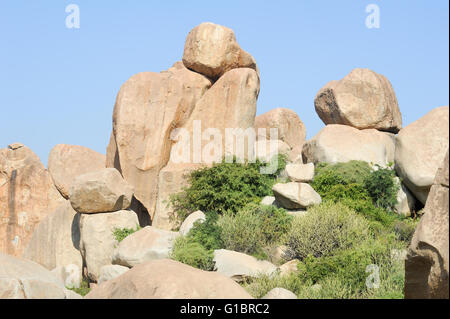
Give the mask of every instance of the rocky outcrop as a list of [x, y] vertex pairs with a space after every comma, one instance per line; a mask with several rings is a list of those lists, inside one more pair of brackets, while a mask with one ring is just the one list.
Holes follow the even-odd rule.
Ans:
[[115, 264], [129, 267], [133, 267], [144, 262], [159, 259], [163, 259], [168, 258], [175, 240], [179, 233], [155, 228], [156, 227], [148, 226], [126, 237], [118, 246], [114, 253], [112, 261]]
[[0, 251], [14, 256], [20, 256], [27, 245], [38, 223], [54, 210], [64, 200], [55, 187], [49, 173], [36, 155], [32, 150], [20, 143], [15, 143], [4, 149], [0, 149]]
[[65, 198], [69, 198], [69, 193], [73, 180], [78, 176], [105, 168], [105, 163], [106, 159], [105, 155], [99, 153], [88, 148], [81, 146], [58, 144], [50, 152], [48, 160], [48, 170], [53, 180], [56, 187]]
[[82, 258], [79, 250], [80, 242], [80, 233], [79, 226], [80, 214], [74, 211], [68, 200], [66, 201], [54, 211], [43, 219], [37, 226], [34, 231], [29, 243], [25, 249], [22, 257], [31, 260], [40, 264], [49, 270], [52, 270], [57, 267], [63, 267], [73, 264], [78, 268], [78, 277], [81, 277], [82, 263]]
[[81, 283], [82, 279], [82, 268], [80, 265], [76, 264], [68, 264], [64, 266], [59, 266], [53, 269], [51, 272], [55, 275], [63, 282], [65, 287], [68, 288], [80, 288]]
[[437, 173], [424, 209], [425, 212], [416, 229], [409, 248], [405, 264], [405, 298], [410, 299], [424, 299], [449, 298], [449, 155], [448, 150], [446, 156]]
[[319, 116], [325, 124], [339, 124], [351, 126], [360, 129], [376, 129], [396, 133], [402, 128], [402, 119], [395, 93], [390, 83], [387, 78], [368, 69], [354, 69], [350, 74], [338, 81], [332, 81], [326, 84], [318, 93], [315, 99], [315, 109]]
[[267, 261], [260, 261], [253, 257], [242, 253], [224, 249], [214, 250], [214, 262], [218, 272], [238, 282], [250, 277], [256, 277], [263, 274], [268, 275], [275, 273], [277, 269], [275, 265]]
[[394, 161], [395, 147], [393, 135], [373, 129], [361, 130], [345, 125], [327, 125], [315, 136], [304, 144], [302, 154], [304, 163], [311, 162], [315, 164], [321, 162], [332, 163], [345, 162], [353, 160], [359, 160], [382, 166], [387, 166], [387, 164]]
[[134, 267], [122, 275], [112, 280], [105, 282], [85, 296], [86, 299], [251, 299], [251, 296], [240, 286], [232, 280], [218, 273], [200, 270], [173, 260], [164, 259], [151, 261], [138, 265]]
[[113, 234], [115, 229], [136, 229], [139, 224], [138, 219], [135, 213], [131, 211], [118, 211], [118, 212], [95, 214], [82, 214], [80, 220], [80, 250], [87, 269], [87, 276], [91, 281], [95, 282], [99, 279], [100, 269], [103, 266], [112, 264], [112, 258], [114, 251], [118, 244], [116, 239]]
[[316, 205], [321, 203], [321, 197], [309, 184], [303, 183], [289, 182], [291, 183], [279, 183], [274, 185], [272, 189], [277, 202], [284, 208], [289, 209], [303, 209], [311, 206]]
[[297, 299], [297, 296], [292, 292], [284, 288], [274, 288], [268, 292], [262, 299]]
[[[297, 114], [292, 110], [285, 108], [276, 108], [256, 117], [255, 120], [255, 130], [265, 129], [265, 133], [261, 135], [257, 130], [258, 139], [266, 140], [267, 139], [278, 139], [286, 143], [289, 147], [288, 157], [291, 161], [295, 161], [301, 155], [302, 149], [306, 136], [306, 130], [305, 126]], [[276, 128], [279, 136], [275, 137], [270, 136], [270, 128]]]
[[70, 203], [77, 212], [82, 213], [95, 213], [110, 212], [122, 210], [129, 208], [131, 204], [133, 193], [133, 188], [125, 181], [117, 170], [113, 168], [104, 168], [104, 169], [88, 173], [75, 178], [70, 189]]
[[192, 213], [185, 219], [180, 227], [179, 232], [180, 234], [184, 236], [188, 234], [191, 229], [193, 228], [195, 223], [203, 223], [206, 219], [206, 218], [205, 214], [201, 211], [197, 211], [193, 213]]
[[66, 289], [64, 285], [63, 281], [39, 264], [23, 259], [0, 253], [0, 299], [68, 299], [81, 298], [80, 296]]
[[449, 107], [445, 106], [434, 109], [421, 118], [402, 129], [396, 137], [395, 162], [395, 168], [397, 173], [403, 180], [405, 184], [418, 200], [425, 204], [431, 186], [437, 171], [445, 156], [445, 153], [449, 146]]
[[248, 68], [257, 69], [256, 62], [252, 56], [240, 48], [236, 40], [233, 30], [223, 26], [207, 22], [199, 25], [190, 31], [186, 39], [183, 57], [183, 62], [186, 67], [194, 71], [204, 75], [214, 80], [216, 80], [229, 70], [237, 68]]
[[113, 116], [113, 134], [107, 150], [107, 165], [112, 165], [120, 171], [126, 181], [135, 188], [135, 197], [145, 206], [152, 220], [154, 215], [158, 188], [158, 175], [161, 169], [168, 163], [172, 142], [170, 138], [170, 133], [174, 128], [182, 126], [190, 116], [197, 102], [211, 85], [210, 81], [203, 76], [185, 68], [181, 62], [177, 62], [169, 70], [159, 73], [147, 72], [136, 74], [123, 84], [116, 99]]

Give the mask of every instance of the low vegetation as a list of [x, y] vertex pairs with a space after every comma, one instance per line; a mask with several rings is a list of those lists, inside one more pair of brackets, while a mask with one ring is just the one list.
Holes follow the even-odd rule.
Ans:
[[206, 270], [214, 270], [213, 251], [222, 248], [246, 253], [261, 259], [273, 260], [272, 249], [284, 244], [287, 248], [287, 259], [299, 259], [298, 271], [289, 275], [261, 276], [241, 283], [254, 297], [259, 298], [275, 287], [283, 287], [293, 292], [300, 298], [403, 298], [404, 264], [401, 256], [411, 239], [418, 221], [414, 219], [401, 217], [393, 211], [396, 204], [397, 185], [392, 168], [372, 167], [365, 162], [351, 161], [334, 165], [324, 164], [317, 165], [315, 178], [311, 185], [322, 197], [322, 204], [310, 207], [304, 216], [291, 217], [284, 209], [259, 204], [263, 196], [271, 195], [271, 188], [278, 180], [279, 172], [269, 176], [261, 175], [258, 170], [262, 163], [253, 164], [223, 163], [196, 171], [191, 176], [191, 186], [173, 198], [173, 203], [183, 211], [182, 216], [198, 209], [208, 212], [205, 223], [196, 223], [187, 236], [176, 240], [172, 254], [172, 258], [195, 267]]
[[141, 228], [138, 224], [135, 229], [129, 228], [115, 228], [113, 231], [113, 235], [114, 237], [119, 243], [128, 236], [141, 229]]

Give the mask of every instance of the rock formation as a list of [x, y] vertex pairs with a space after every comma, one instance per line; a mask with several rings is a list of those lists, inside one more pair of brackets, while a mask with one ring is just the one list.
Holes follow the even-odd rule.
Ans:
[[37, 224], [45, 218], [50, 213], [54, 211], [56, 207], [64, 201], [63, 197], [59, 193], [54, 185], [50, 175], [41, 162], [36, 154], [32, 152], [29, 148], [19, 143], [15, 143], [4, 149], [0, 149], [0, 251], [14, 256], [20, 256], [27, 245]]
[[389, 81], [382, 75], [376, 73], [368, 69], [354, 69], [350, 74], [338, 81], [332, 81], [326, 84], [318, 93], [315, 99], [315, 107], [319, 116], [325, 124], [339, 124], [351, 126], [360, 129], [376, 129], [396, 133], [402, 128], [402, 119], [395, 93]]
[[448, 149], [445, 158], [438, 170], [424, 209], [425, 213], [415, 231], [411, 244], [409, 248], [405, 265], [405, 298], [410, 299], [424, 299], [449, 298], [449, 154]]

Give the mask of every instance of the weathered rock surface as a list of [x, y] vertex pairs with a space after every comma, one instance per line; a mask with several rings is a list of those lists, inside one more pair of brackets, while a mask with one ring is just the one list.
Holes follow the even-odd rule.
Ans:
[[65, 266], [59, 266], [53, 269], [51, 272], [55, 275], [63, 282], [65, 287], [68, 288], [79, 288], [82, 280], [82, 266], [81, 266], [77, 264], [69, 264]]
[[298, 272], [298, 268], [299, 260], [295, 259], [294, 259], [285, 263], [279, 267], [280, 275], [281, 276], [283, 276], [290, 275], [290, 274]]
[[116, 264], [128, 267], [133, 267], [144, 262], [159, 259], [164, 259], [169, 257], [169, 253], [171, 252], [174, 241], [179, 234], [178, 232], [174, 232], [158, 229], [152, 226], [148, 226], [126, 237], [118, 246], [113, 255], [113, 264]]
[[390, 83], [387, 78], [368, 69], [360, 69], [358, 68], [339, 81], [332, 81], [326, 84], [318, 93], [315, 99], [315, 109], [319, 116], [325, 124], [339, 124], [351, 126], [360, 129], [369, 129], [371, 128], [396, 133], [402, 128], [402, 119], [395, 93]]
[[[306, 136], [306, 130], [305, 126], [297, 114], [293, 110], [285, 108], [276, 108], [256, 117], [255, 120], [255, 129], [257, 130], [258, 140], [262, 139], [263, 140], [278, 139], [286, 143], [289, 147], [288, 157], [292, 162], [301, 155], [302, 149]], [[270, 129], [275, 127], [278, 131], [278, 136], [276, 137], [270, 135]], [[265, 133], [260, 133], [259, 129], [265, 129]]]
[[34, 262], [0, 253], [0, 299], [68, 299], [79, 298], [80, 296], [66, 289], [61, 279], [60, 279], [42, 266]]
[[48, 170], [54, 182], [56, 187], [65, 198], [69, 197], [70, 188], [74, 179], [78, 176], [105, 168], [105, 163], [106, 159], [105, 155], [99, 153], [86, 147], [73, 145], [57, 144], [50, 152], [48, 160]]
[[410, 192], [407, 188], [400, 180], [397, 176], [395, 180], [397, 184], [400, 187], [397, 193], [397, 203], [394, 208], [397, 213], [406, 217], [410, 216], [413, 211], [415, 210], [416, 204], [416, 200], [415, 198]]
[[305, 164], [287, 164], [285, 170], [286, 168], [287, 175], [289, 179], [293, 182], [302, 182], [306, 183], [312, 181], [314, 177], [314, 170], [315, 168], [313, 163], [309, 163]]
[[342, 125], [327, 125], [315, 136], [304, 144], [302, 154], [304, 163], [311, 162], [315, 164], [321, 162], [333, 163], [346, 162], [352, 160], [360, 160], [386, 167], [389, 162], [394, 162], [395, 147], [393, 135], [373, 129], [361, 130], [348, 126]]
[[15, 143], [4, 149], [0, 149], [0, 251], [14, 256], [20, 256], [27, 245], [37, 224], [56, 208], [64, 200], [55, 187], [50, 175], [41, 162], [38, 157], [32, 150], [20, 143]]
[[190, 230], [195, 226], [193, 225], [197, 222], [202, 223], [206, 220], [206, 218], [205, 214], [201, 211], [197, 211], [195, 212], [190, 214], [183, 222], [179, 230], [179, 233], [184, 236], [188, 234]]
[[103, 283], [87, 295], [85, 299], [251, 299], [252, 297], [240, 286], [232, 280], [218, 273], [200, 270], [173, 260], [164, 259], [151, 261], [138, 265], [134, 267], [122, 275], [112, 280]]
[[123, 84], [116, 99], [113, 116], [113, 134], [107, 150], [107, 166], [114, 165], [122, 174], [125, 180], [135, 188], [135, 197], [145, 206], [152, 220], [154, 215], [158, 188], [158, 173], [166, 165], [169, 158], [171, 146], [170, 133], [174, 128], [182, 126], [190, 116], [197, 102], [211, 85], [210, 81], [202, 75], [186, 69], [180, 61], [168, 70], [160, 73], [147, 72], [136, 74]]
[[255, 158], [263, 162], [269, 162], [273, 159], [275, 155], [281, 154], [286, 155], [290, 160], [291, 147], [286, 143], [281, 140], [268, 140], [260, 139], [255, 142], [254, 146], [254, 150]]
[[214, 251], [214, 262], [218, 272], [238, 282], [248, 277], [256, 277], [261, 274], [270, 275], [277, 271], [277, 267], [268, 261], [258, 261], [255, 257], [247, 255], [243, 253], [222, 249]]
[[52, 270], [57, 267], [63, 267], [73, 264], [78, 267], [79, 277], [81, 277], [82, 264], [82, 258], [79, 250], [80, 242], [80, 231], [79, 226], [80, 214], [74, 211], [68, 200], [57, 207], [55, 211], [45, 217], [37, 226], [34, 231], [29, 243], [21, 256], [26, 259], [31, 260], [40, 264], [49, 270]]
[[180, 192], [182, 188], [188, 186], [188, 174], [194, 169], [198, 168], [200, 165], [188, 164], [175, 164], [171, 163], [162, 169], [159, 174], [158, 181], [158, 193], [154, 218], [151, 225], [159, 229], [172, 230], [179, 226], [180, 221], [178, 220], [175, 208], [171, 205], [170, 200], [171, 195]]
[[268, 292], [262, 299], [297, 299], [297, 296], [292, 292], [284, 288], [274, 288]]
[[449, 107], [445, 106], [434, 109], [421, 118], [402, 129], [396, 137], [395, 162], [395, 168], [398, 174], [408, 188], [416, 197], [420, 201], [425, 204], [429, 192], [438, 168], [441, 164], [445, 156], [445, 153], [449, 146]]
[[71, 204], [76, 211], [80, 213], [95, 213], [110, 212], [122, 210], [129, 208], [132, 200], [133, 192], [133, 188], [126, 182], [115, 168], [104, 168], [104, 169], [88, 173], [81, 175], [74, 179], [70, 192], [70, 200]]
[[232, 69], [239, 68], [251, 68], [257, 70], [256, 62], [252, 56], [240, 48], [236, 40], [233, 30], [223, 26], [207, 22], [199, 25], [190, 31], [186, 39], [183, 57], [183, 62], [186, 67], [194, 71], [204, 75], [214, 80], [219, 78], [226, 72]]
[[113, 234], [114, 230], [123, 228], [134, 229], [139, 225], [138, 219], [135, 213], [131, 211], [118, 211], [118, 212], [95, 214], [82, 214], [80, 220], [80, 232], [81, 236], [80, 245], [80, 250], [87, 268], [87, 274], [90, 280], [95, 282], [99, 279], [100, 269], [103, 266], [112, 264], [112, 257], [115, 249], [118, 243]]
[[291, 183], [279, 183], [274, 185], [272, 189], [277, 202], [284, 208], [289, 209], [302, 209], [314, 205], [321, 203], [321, 197], [309, 184], [303, 183], [289, 182]]
[[128, 269], [130, 268], [119, 265], [106, 265], [100, 268], [100, 275], [99, 277], [98, 284], [100, 284], [103, 282], [114, 279], [126, 272], [130, 270]]
[[405, 264], [405, 298], [410, 299], [414, 299], [418, 298], [423, 299], [449, 298], [449, 155], [448, 150], [446, 156], [437, 173], [424, 209], [425, 212], [416, 229], [408, 251], [407, 258]]

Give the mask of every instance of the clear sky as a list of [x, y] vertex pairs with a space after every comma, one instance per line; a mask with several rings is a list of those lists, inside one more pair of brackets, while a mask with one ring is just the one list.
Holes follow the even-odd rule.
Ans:
[[[202, 22], [209, 21], [232, 28], [241, 47], [255, 57], [261, 74], [261, 91], [258, 102], [258, 115], [276, 107], [288, 107], [296, 111], [306, 126], [309, 139], [325, 126], [314, 111], [314, 98], [318, 90], [329, 81], [342, 78], [356, 67], [369, 68], [386, 76], [394, 87], [403, 117], [404, 126], [416, 120], [435, 107], [448, 105], [449, 93], [449, 2], [445, 0], [422, 1], [416, 0], [374, 0], [218, 1], [149, 1], [96, 0], [46, 1], [2, 0], [0, 4], [0, 149], [13, 142], [21, 142], [33, 149], [46, 165], [49, 152], [54, 145], [61, 143], [87, 146], [104, 154], [112, 126], [112, 113], [116, 95], [122, 83], [134, 74], [143, 71], [160, 72], [182, 58], [185, 37], [191, 29]], [[72, 3], [80, 7], [80, 29], [66, 29], [66, 6]], [[367, 15], [366, 6], [373, 3], [380, 7], [380, 28], [367, 28], [365, 22]]]

